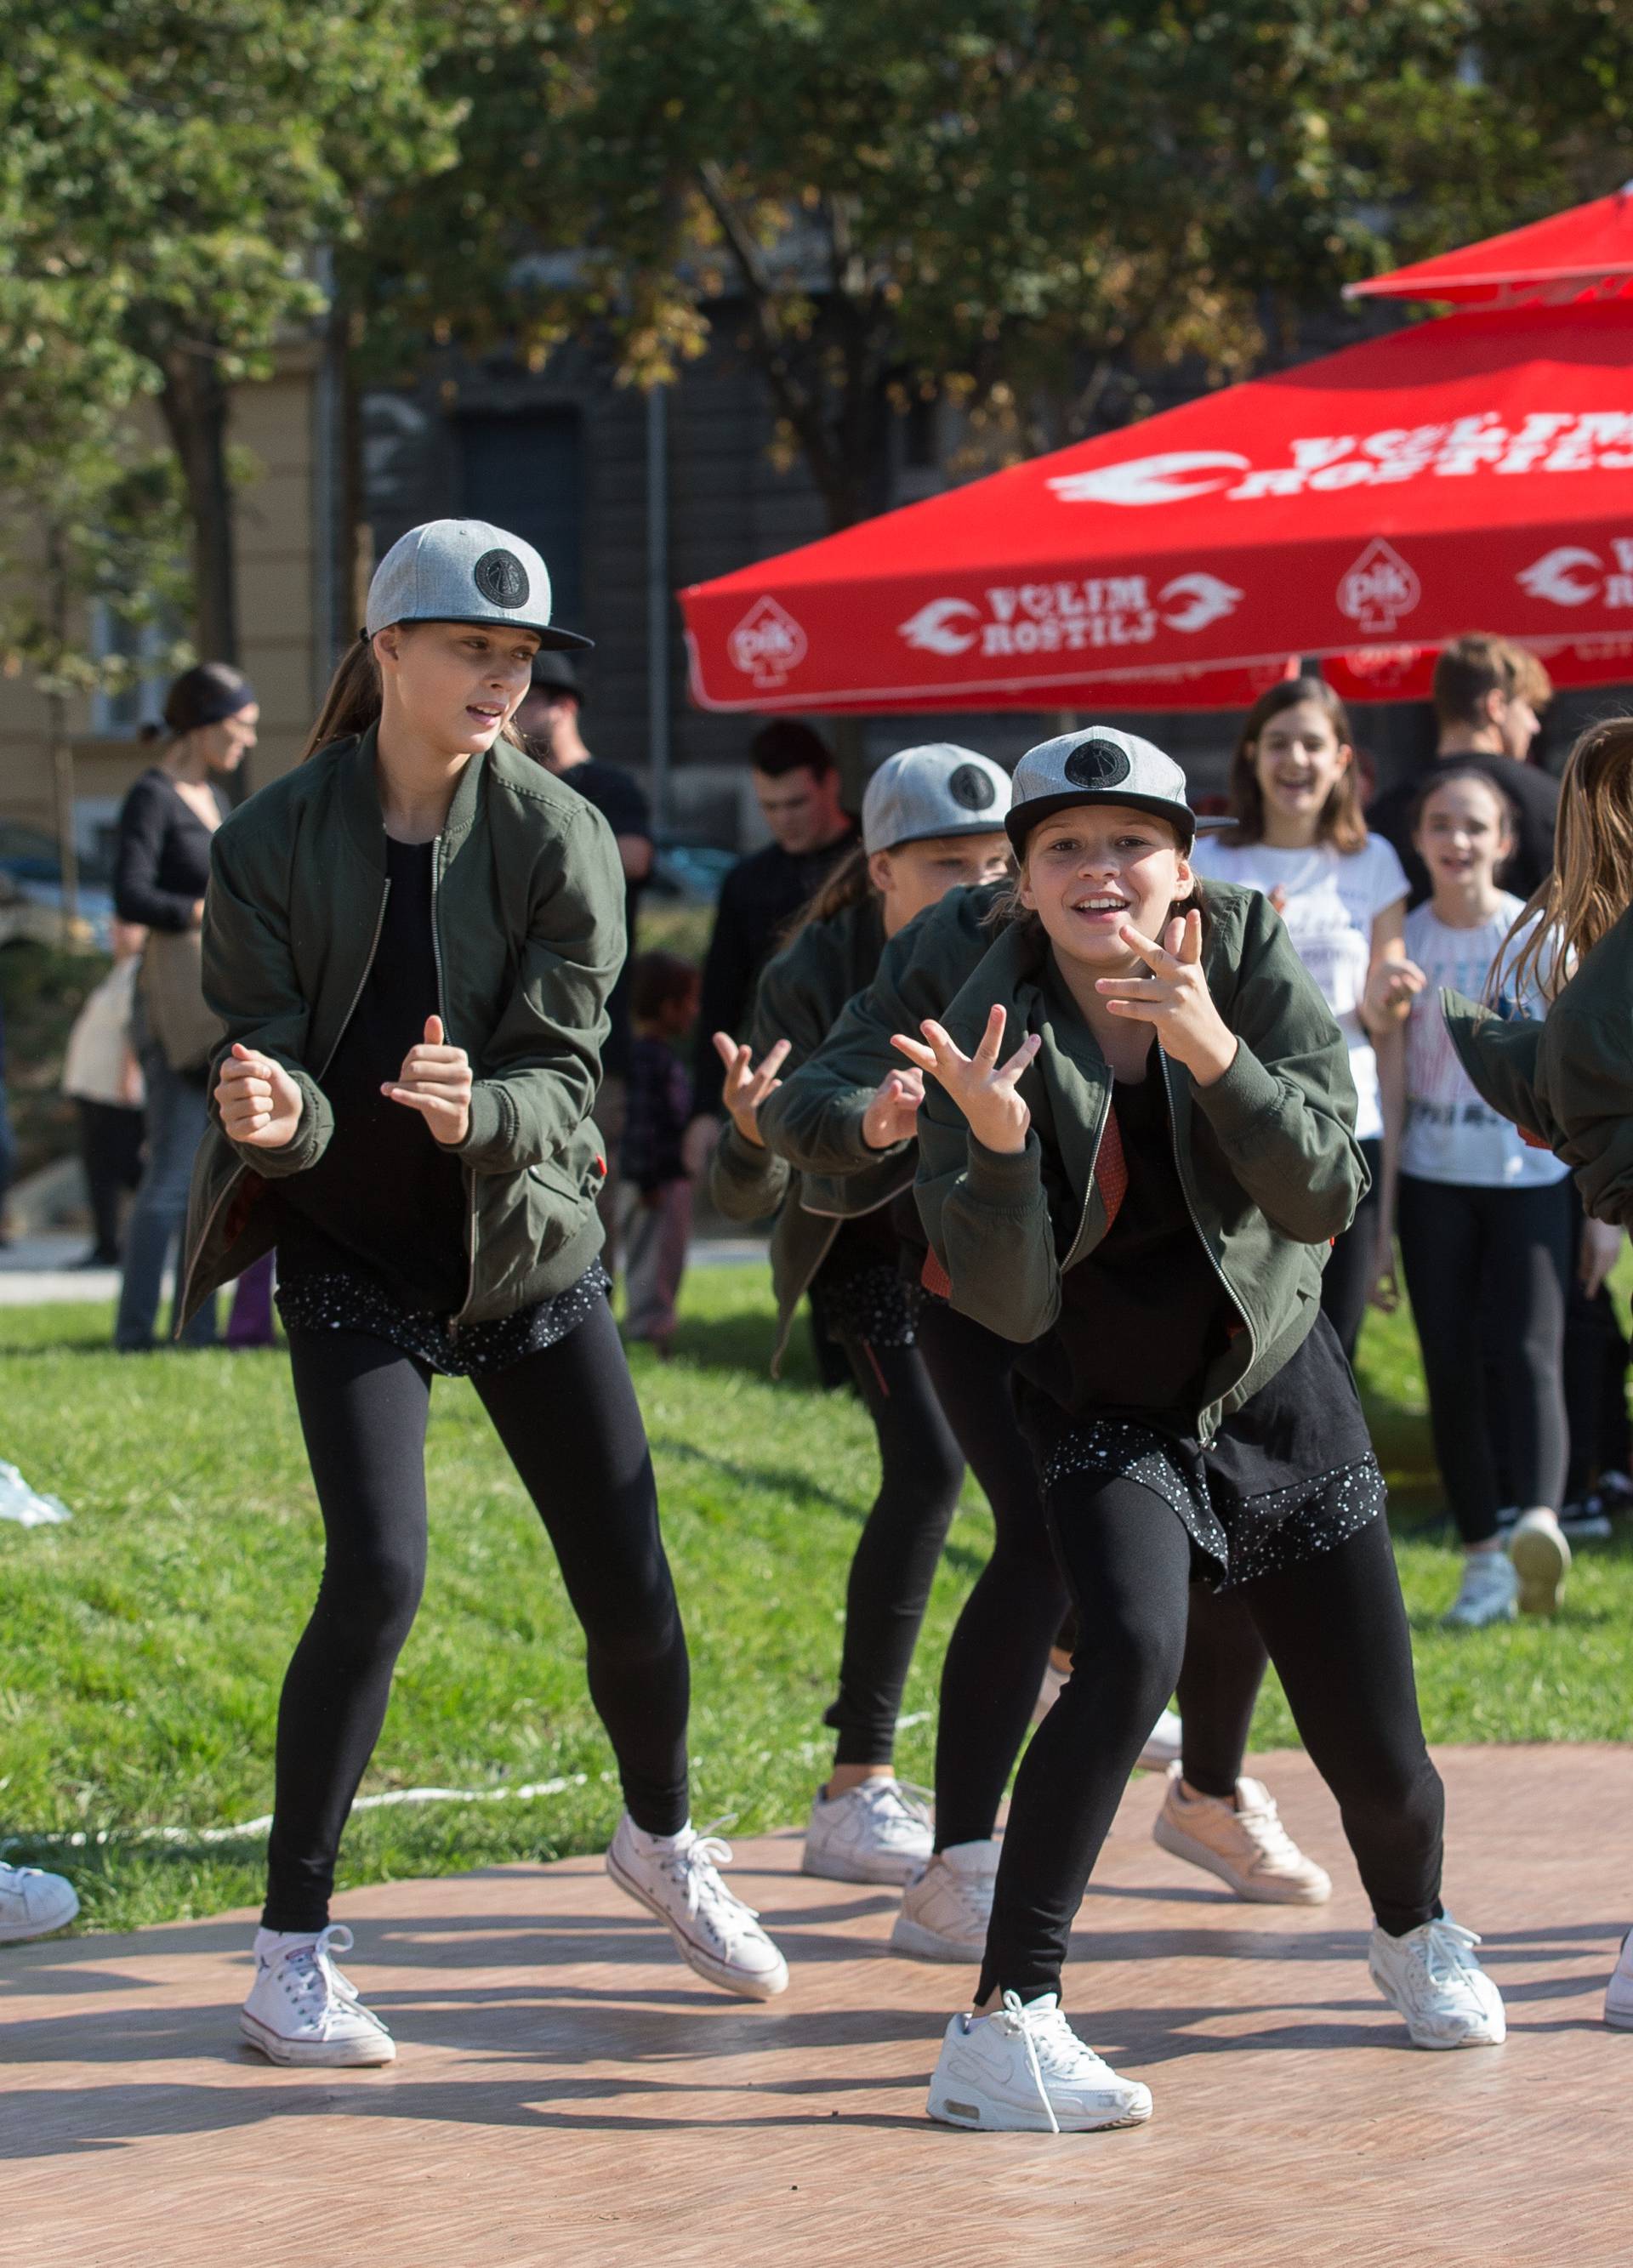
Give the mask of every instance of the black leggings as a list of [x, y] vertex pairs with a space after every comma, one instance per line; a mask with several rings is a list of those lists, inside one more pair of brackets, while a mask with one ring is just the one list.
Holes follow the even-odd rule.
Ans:
[[1349, 1228], [1335, 1240], [1322, 1278], [1321, 1307], [1333, 1325], [1347, 1359], [1353, 1362], [1373, 1279], [1381, 1198], [1382, 1142], [1371, 1138], [1358, 1144], [1373, 1179]]
[[[1399, 1229], [1403, 1266], [1423, 1360], [1435, 1452], [1443, 1487], [1465, 1545], [1488, 1542], [1496, 1535], [1501, 1503], [1556, 1507], [1562, 1499], [1569, 1453], [1562, 1357], [1566, 1307], [1576, 1255], [1569, 1182], [1529, 1189], [1479, 1188], [1402, 1176], [1399, 1187]], [[1508, 1496], [1500, 1485], [1485, 1373], [1489, 1361], [1501, 1393], [1503, 1462]]]
[[839, 1694], [824, 1718], [837, 1731], [836, 1765], [888, 1764], [892, 1757], [901, 1697], [942, 1550], [961, 1492], [964, 1464], [916, 1347], [885, 1347], [846, 1332], [839, 1338], [877, 1435], [881, 1469], [880, 1488], [854, 1554], [848, 1579]]
[[[1034, 1460], [1018, 1424], [1009, 1382], [1015, 1347], [942, 1303], [933, 1302], [921, 1314], [919, 1336], [927, 1365], [965, 1457], [987, 1497], [995, 1527], [993, 1552], [965, 1602], [950, 1642], [942, 1682], [935, 1768], [935, 1848], [991, 1838], [1008, 1779], [1026, 1735], [1049, 1653], [1069, 1607], [1069, 1594], [1045, 1516]], [[1235, 1792], [1266, 1662], [1264, 1645], [1238, 1592], [1216, 1594], [1196, 1587], [1178, 1688], [1184, 1725], [1184, 1773], [1198, 1793], [1227, 1797]], [[1142, 1740], [1173, 1689], [1171, 1683], [1149, 1712]]]
[[[1003, 1842], [977, 2005], [1000, 1988], [1030, 1998], [1059, 1990], [1072, 1923], [1142, 1742], [1177, 1680], [1186, 1633], [1192, 1547], [1185, 1528], [1162, 1498], [1127, 1479], [1082, 1474], [1065, 1476], [1048, 1494], [1048, 1513], [1082, 1622], [1073, 1674], [1022, 1761]], [[1339, 1804], [1347, 1837], [1379, 1924], [1398, 1935], [1437, 1912], [1444, 1808], [1442, 1785], [1425, 1749], [1416, 1703], [1409, 1636], [1386, 1523], [1380, 1518], [1323, 1556], [1242, 1587], [1241, 1594], [1279, 1671], [1299, 1733]]]
[[[368, 1334], [298, 1329], [290, 1334], [294, 1389], [325, 1528], [326, 1559], [316, 1603], [284, 1680], [278, 1719], [275, 1814], [270, 1841], [265, 1927], [301, 1931], [325, 1926], [341, 1832], [384, 1720], [394, 1666], [416, 1616], [425, 1571], [427, 1516], [424, 1449], [432, 1374], [426, 1366]], [[546, 1528], [573, 1606], [586, 1633], [589, 1690], [617, 1756], [626, 1805], [636, 1823], [653, 1834], [676, 1833], [687, 1819], [688, 1653], [659, 1528], [654, 1484], [642, 1421], [611, 1313], [603, 1301], [558, 1344], [473, 1382]]]
[[[1606, 1471], [1627, 1472], [1633, 1459], [1627, 1403], [1628, 1350], [1607, 1285], [1591, 1296], [1582, 1288], [1573, 1264], [1564, 1334], [1563, 1373], [1570, 1453], [1563, 1493], [1574, 1504], [1587, 1496], [1600, 1476]], [[1565, 1183], [1571, 1194], [1574, 1255], [1579, 1255], [1585, 1215], [1573, 1180]]]

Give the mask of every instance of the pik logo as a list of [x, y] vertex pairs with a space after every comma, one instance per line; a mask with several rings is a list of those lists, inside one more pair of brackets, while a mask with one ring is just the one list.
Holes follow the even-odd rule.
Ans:
[[733, 666], [761, 689], [780, 686], [806, 657], [809, 643], [802, 627], [778, 600], [768, 595], [759, 599], [728, 637], [727, 651]]
[[1415, 609], [1422, 595], [1420, 582], [1414, 570], [1385, 539], [1374, 539], [1341, 578], [1337, 587], [1336, 602], [1340, 610], [1367, 634], [1386, 633], [1395, 629], [1400, 617]]
[[1234, 612], [1245, 592], [1206, 571], [1191, 571], [1171, 578], [1153, 598], [1143, 575], [1114, 576], [988, 589], [986, 608], [970, 600], [950, 597], [930, 600], [898, 627], [898, 634], [912, 646], [950, 659], [979, 647], [984, 656], [1079, 652], [1150, 642], [1160, 626], [1192, 636]]
[[1564, 608], [1577, 608], [1600, 598], [1607, 609], [1633, 609], [1633, 539], [1619, 538], [1611, 541], [1614, 566], [1610, 566], [1599, 553], [1583, 547], [1566, 545], [1554, 548], [1517, 574], [1516, 579], [1530, 596]]

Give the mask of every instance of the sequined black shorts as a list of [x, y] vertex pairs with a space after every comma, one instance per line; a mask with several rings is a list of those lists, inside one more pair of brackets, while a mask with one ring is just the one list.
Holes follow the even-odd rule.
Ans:
[[611, 1291], [610, 1279], [598, 1260], [580, 1278], [558, 1294], [502, 1318], [452, 1328], [445, 1317], [406, 1309], [366, 1273], [339, 1270], [302, 1274], [279, 1285], [276, 1298], [285, 1329], [330, 1329], [364, 1333], [381, 1339], [442, 1375], [474, 1376], [501, 1371], [564, 1340]]
[[896, 1264], [886, 1263], [860, 1270], [834, 1283], [819, 1274], [809, 1288], [812, 1306], [824, 1336], [836, 1342], [854, 1337], [877, 1347], [907, 1347], [916, 1344], [917, 1287], [905, 1280]]

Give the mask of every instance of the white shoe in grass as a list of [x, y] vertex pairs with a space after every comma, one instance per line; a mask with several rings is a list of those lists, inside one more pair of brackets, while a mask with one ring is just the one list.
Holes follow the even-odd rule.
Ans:
[[342, 1925], [332, 1925], [314, 1935], [260, 1930], [256, 1939], [256, 1977], [240, 2015], [242, 2036], [270, 2060], [280, 2065], [330, 2067], [378, 2066], [395, 2060], [396, 2046], [384, 2023], [364, 2006], [357, 1990], [337, 1965], [334, 1956], [352, 1948], [352, 1933]]
[[1467, 1554], [1459, 1594], [1442, 1619], [1442, 1627], [1452, 1629], [1476, 1629], [1516, 1617], [1520, 1579], [1511, 1560], [1500, 1550]]
[[1185, 1787], [1179, 1764], [1171, 1766], [1164, 1801], [1152, 1829], [1158, 1847], [1217, 1876], [1244, 1902], [1295, 1904], [1321, 1904], [1331, 1896], [1331, 1881], [1325, 1870], [1302, 1852], [1280, 1820], [1278, 1807], [1262, 1782], [1248, 1778], [1238, 1780], [1234, 1801], [1190, 1792]]
[[921, 1874], [907, 1888], [889, 1941], [892, 1951], [911, 1958], [934, 1962], [980, 1963], [985, 1949], [1001, 1847], [995, 1839], [951, 1845], [932, 1857]]
[[42, 1937], [68, 1926], [79, 1912], [79, 1901], [72, 1886], [64, 1877], [32, 1867], [18, 1867], [0, 1864], [0, 1943], [19, 1942]]
[[1136, 2124], [1150, 2117], [1153, 2101], [1146, 2086], [1120, 2077], [1075, 2035], [1053, 1992], [1023, 2004], [1014, 1992], [1004, 1992], [1002, 2007], [987, 2016], [956, 2015], [947, 2029], [927, 2098], [927, 2115], [941, 2123], [988, 2132], [1083, 2132]]
[[681, 1956], [695, 1972], [728, 1992], [756, 2000], [767, 2000], [786, 1990], [789, 1976], [783, 1955], [759, 1925], [756, 1911], [729, 1891], [719, 1870], [731, 1860], [730, 1846], [713, 1833], [687, 1827], [672, 1838], [643, 1834], [625, 1813], [605, 1857], [606, 1872], [617, 1886], [665, 1924]]
[[1571, 1562], [1571, 1550], [1552, 1510], [1538, 1508], [1526, 1512], [1513, 1528], [1507, 1550], [1518, 1575], [1519, 1611], [1524, 1614], [1550, 1616], [1557, 1613], [1563, 1600], [1564, 1584]]
[[849, 1882], [905, 1885], [922, 1871], [932, 1855], [934, 1839], [927, 1792], [892, 1778], [872, 1778], [831, 1799], [819, 1790], [812, 1803], [802, 1859], [802, 1872], [809, 1875]]
[[1369, 1942], [1368, 1972], [1384, 1997], [1403, 2018], [1413, 2045], [1432, 2051], [1501, 2044], [1506, 2035], [1505, 2014], [1499, 1991], [1474, 1957], [1481, 1938], [1445, 1914], [1396, 1938], [1375, 1926]]

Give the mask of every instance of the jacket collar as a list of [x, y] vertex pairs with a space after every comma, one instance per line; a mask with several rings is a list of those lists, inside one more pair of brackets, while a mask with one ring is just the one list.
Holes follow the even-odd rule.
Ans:
[[[376, 781], [377, 725], [373, 725], [339, 749], [340, 801], [347, 830], [359, 855], [382, 875], [387, 872], [386, 838]], [[442, 833], [449, 851], [470, 830], [477, 815], [486, 756], [480, 753], [472, 756], [461, 774]]]

